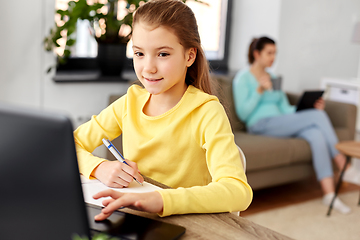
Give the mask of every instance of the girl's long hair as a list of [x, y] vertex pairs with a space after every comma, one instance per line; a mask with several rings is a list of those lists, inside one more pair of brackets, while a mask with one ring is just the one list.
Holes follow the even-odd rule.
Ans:
[[216, 94], [210, 74], [209, 69], [209, 65], [204, 52], [201, 46], [200, 36], [198, 30], [196, 19], [194, 14], [190, 8], [180, 0], [151, 0], [139, 7], [134, 14], [133, 21], [133, 28], [138, 22], [142, 21], [152, 26], [157, 27], [161, 26], [170, 29], [178, 38], [181, 45], [186, 49], [195, 48], [197, 52], [195, 61], [187, 70], [186, 78], [185, 81], [187, 85], [192, 85], [209, 94]]

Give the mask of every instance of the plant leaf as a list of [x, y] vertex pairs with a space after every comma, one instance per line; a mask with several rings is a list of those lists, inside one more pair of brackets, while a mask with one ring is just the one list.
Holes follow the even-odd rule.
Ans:
[[68, 39], [66, 43], [66, 45], [71, 46], [73, 46], [75, 44], [76, 40], [74, 39]]

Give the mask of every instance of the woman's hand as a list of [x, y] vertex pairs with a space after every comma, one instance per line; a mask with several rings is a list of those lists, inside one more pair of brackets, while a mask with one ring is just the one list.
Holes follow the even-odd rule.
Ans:
[[324, 110], [325, 108], [325, 101], [321, 96], [314, 104], [314, 108], [318, 109], [319, 110]]
[[263, 92], [267, 90], [271, 90], [273, 86], [272, 85], [271, 79], [269, 75], [265, 75], [263, 76], [258, 79], [259, 85], [259, 86], [257, 90], [258, 92], [262, 94]]
[[159, 192], [153, 191], [155, 192], [139, 193], [123, 193], [110, 189], [103, 191], [98, 193], [93, 196], [94, 199], [98, 199], [102, 197], [112, 197], [109, 199], [107, 199], [102, 202], [105, 207], [102, 209], [101, 213], [94, 217], [95, 220], [100, 221], [105, 219], [111, 215], [114, 211], [122, 207], [126, 207], [131, 208], [137, 210], [144, 211], [152, 213], [159, 213], [163, 211], [163, 201], [161, 196]]
[[134, 176], [141, 184], [144, 180], [140, 174], [136, 163], [128, 160], [125, 161], [130, 165], [129, 166], [119, 161], [105, 161], [100, 164], [94, 171], [93, 175], [99, 180], [109, 187], [121, 188], [129, 186], [130, 182], [132, 182]]

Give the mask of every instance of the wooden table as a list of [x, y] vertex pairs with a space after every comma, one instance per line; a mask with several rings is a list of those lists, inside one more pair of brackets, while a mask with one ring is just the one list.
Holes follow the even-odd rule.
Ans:
[[[126, 212], [145, 217], [182, 226], [186, 228], [185, 234], [180, 238], [181, 240], [190, 239], [220, 239], [224, 240], [245, 239], [273, 239], [282, 240], [291, 239], [291, 238], [259, 225], [248, 220], [230, 213], [197, 214], [175, 215], [161, 218], [156, 214], [147, 213], [126, 208], [119, 211]], [[149, 178], [144, 177], [146, 181], [163, 188], [170, 188]]]
[[[352, 157], [359, 158], [360, 158], [360, 142], [352, 141], [344, 141], [339, 143], [335, 146], [338, 151], [346, 156], [346, 162], [340, 174], [340, 176], [336, 186], [335, 193], [328, 210], [327, 216], [330, 216], [334, 200], [338, 194], [342, 181], [344, 172]], [[359, 201], [358, 205], [360, 205], [360, 198], [359, 196]]]
[[347, 156], [355, 157], [356, 158], [360, 158], [360, 142], [352, 141], [345, 141], [339, 143], [335, 146], [340, 152]]

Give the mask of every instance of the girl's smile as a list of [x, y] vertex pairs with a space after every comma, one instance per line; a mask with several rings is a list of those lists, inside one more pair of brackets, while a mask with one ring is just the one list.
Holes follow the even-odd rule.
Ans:
[[149, 83], [153, 82], [151, 83], [157, 82], [163, 80], [163, 78], [157, 78], [159, 79], [151, 78], [144, 78], [145, 80], [151, 82]]

